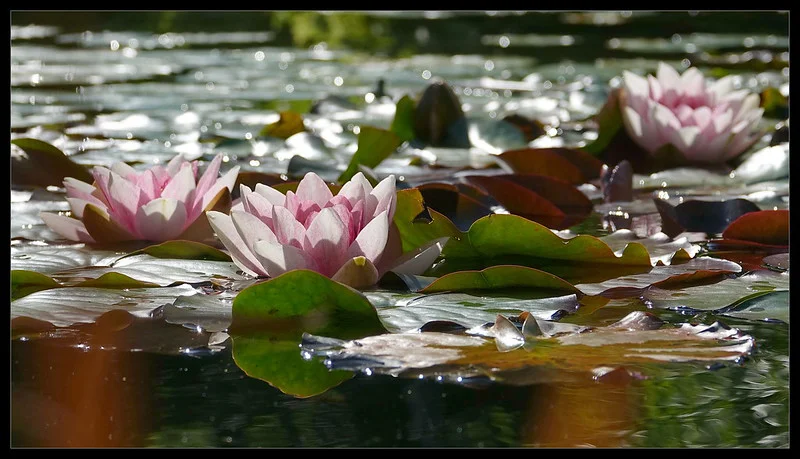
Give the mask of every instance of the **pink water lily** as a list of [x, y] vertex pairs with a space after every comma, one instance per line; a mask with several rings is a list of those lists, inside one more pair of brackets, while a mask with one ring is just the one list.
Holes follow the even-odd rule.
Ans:
[[315, 173], [309, 172], [299, 183], [295, 192], [289, 191], [285, 194], [263, 184], [257, 184], [254, 190], [240, 184], [241, 202], [231, 210], [230, 215], [216, 211], [207, 212], [209, 222], [237, 265], [249, 275], [275, 277], [294, 269], [313, 270], [333, 279], [357, 288], [373, 285], [388, 270], [404, 274], [420, 274], [430, 267], [440, 253], [446, 239], [437, 240], [417, 250], [401, 255], [400, 241], [393, 222], [396, 203], [395, 177], [391, 174], [374, 187], [359, 172], [334, 195], [326, 183]]
[[624, 72], [623, 96], [621, 102], [623, 120], [626, 131], [636, 143], [652, 154], [665, 145], [672, 144], [689, 162], [706, 163], [720, 163], [736, 157], [755, 143], [760, 135], [754, 132], [763, 114], [759, 96], [745, 89], [735, 90], [733, 76], [727, 76], [709, 85], [700, 71], [694, 67], [687, 69], [681, 76], [673, 67], [661, 62], [655, 76], [649, 74], [646, 79], [628, 71]]
[[214, 236], [205, 218], [199, 218], [207, 209], [230, 209], [230, 194], [237, 179], [239, 167], [235, 166], [219, 178], [222, 155], [216, 155], [198, 181], [198, 161], [186, 161], [182, 155], [177, 155], [165, 167], [157, 165], [144, 171], [138, 171], [123, 162], [114, 163], [111, 168], [97, 166], [93, 168], [94, 185], [67, 177], [64, 182], [73, 218], [44, 212], [39, 215], [53, 231], [70, 240], [89, 243], [133, 240], [164, 241], [175, 239], [203, 240]]

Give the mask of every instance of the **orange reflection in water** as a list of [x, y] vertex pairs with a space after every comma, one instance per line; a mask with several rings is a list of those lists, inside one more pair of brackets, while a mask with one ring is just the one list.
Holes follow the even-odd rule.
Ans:
[[627, 439], [634, 428], [640, 406], [639, 392], [635, 388], [636, 380], [621, 368], [609, 373], [597, 381], [587, 377], [585, 382], [569, 381], [571, 382], [549, 384], [537, 387], [531, 400], [527, 421], [523, 426], [522, 441], [526, 446], [549, 447], [620, 447], [627, 446]]
[[12, 437], [17, 444], [11, 446], [72, 447], [111, 447], [142, 446], [145, 441], [144, 434], [150, 430], [145, 424], [149, 418], [148, 379], [145, 362], [134, 353], [112, 350], [116, 348], [123, 349], [124, 331], [134, 318], [123, 311], [113, 311], [98, 318], [87, 341], [86, 335], [54, 340], [33, 340], [25, 345], [25, 351], [13, 356], [15, 386], [12, 392]]

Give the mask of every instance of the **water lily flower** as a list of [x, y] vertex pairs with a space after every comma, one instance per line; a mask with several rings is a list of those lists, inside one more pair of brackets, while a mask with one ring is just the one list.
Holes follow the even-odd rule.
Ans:
[[399, 237], [393, 219], [396, 203], [395, 177], [391, 174], [373, 188], [360, 171], [334, 195], [324, 181], [315, 173], [309, 171], [299, 183], [295, 192], [289, 191], [284, 194], [259, 182], [252, 191], [247, 185], [240, 185], [241, 202], [231, 210], [230, 215], [216, 211], [207, 212], [209, 222], [237, 265], [249, 275], [275, 277], [293, 269], [306, 269], [315, 271], [342, 283], [358, 288], [374, 285], [387, 270], [405, 274], [420, 274], [430, 267], [440, 253], [446, 238], [436, 240], [416, 250], [402, 255]]
[[73, 218], [51, 213], [40, 213], [41, 218], [53, 231], [70, 240], [89, 243], [140, 240], [160, 242], [175, 239], [202, 240], [214, 236], [205, 218], [197, 218], [209, 209], [230, 209], [230, 194], [238, 176], [239, 166], [235, 166], [219, 178], [219, 173], [222, 157], [221, 153], [215, 157], [198, 180], [198, 161], [188, 161], [181, 155], [176, 156], [165, 167], [158, 165], [143, 171], [138, 171], [123, 162], [116, 162], [110, 169], [99, 166], [93, 168], [94, 183], [90, 184], [68, 177], [63, 181]]
[[623, 72], [624, 82], [621, 103], [623, 121], [626, 131], [635, 142], [651, 154], [655, 154], [661, 147], [671, 143], [690, 162], [711, 164], [724, 162], [737, 156], [755, 143], [760, 135], [754, 132], [763, 114], [759, 96], [745, 89], [733, 90], [733, 76], [727, 76], [707, 85], [702, 73], [694, 67], [687, 69], [681, 76], [673, 67], [661, 62], [655, 76], [649, 74], [646, 79], [628, 71]]

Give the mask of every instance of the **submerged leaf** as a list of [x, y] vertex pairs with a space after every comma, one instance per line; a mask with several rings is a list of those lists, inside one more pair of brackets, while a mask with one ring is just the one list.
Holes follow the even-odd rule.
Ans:
[[[425, 374], [456, 381], [471, 377], [483, 376], [495, 381], [519, 380], [521, 372], [548, 377], [547, 381], [556, 381], [563, 372], [577, 372], [587, 378], [594, 378], [597, 367], [642, 366], [659, 362], [733, 361], [751, 353], [754, 345], [753, 338], [741, 332], [718, 323], [707, 325], [682, 324], [679, 328], [669, 328], [636, 314], [634, 318], [627, 318], [612, 326], [596, 328], [590, 330], [580, 329], [550, 337], [524, 335], [507, 319], [495, 323], [494, 340], [469, 335], [434, 332], [419, 332], [381, 335], [321, 348], [317, 347], [319, 340], [314, 337], [304, 337], [303, 350], [319, 357], [324, 356], [334, 369], [363, 370], [367, 365], [371, 372], [417, 378]], [[535, 339], [535, 346], [520, 346], [520, 337], [525, 341]], [[545, 368], [557, 371], [554, 373], [542, 373]]]

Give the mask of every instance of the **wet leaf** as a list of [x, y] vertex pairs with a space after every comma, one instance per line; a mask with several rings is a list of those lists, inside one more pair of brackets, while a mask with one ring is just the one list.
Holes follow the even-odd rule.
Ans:
[[580, 284], [574, 285], [578, 290], [587, 295], [602, 295], [612, 298], [637, 297], [641, 295], [644, 290], [650, 286], [665, 288], [674, 288], [720, 281], [728, 275], [740, 272], [742, 268], [737, 264], [726, 260], [705, 257], [693, 259], [683, 264], [663, 266], [654, 266], [648, 273], [632, 274], [607, 280], [603, 282]]
[[11, 319], [23, 316], [48, 322], [58, 327], [63, 327], [82, 322], [92, 322], [101, 315], [111, 310], [120, 309], [139, 317], [146, 317], [157, 308], [163, 305], [173, 303], [179, 296], [196, 294], [195, 290], [186, 284], [173, 287], [161, 288], [139, 288], [123, 290], [104, 288], [82, 287], [66, 287], [35, 292], [11, 302]]
[[651, 287], [643, 293], [642, 298], [649, 307], [691, 312], [696, 311], [718, 311], [744, 301], [772, 292], [789, 291], [789, 272], [779, 273], [766, 270], [759, 270], [734, 278], [729, 278], [714, 284], [674, 289]]
[[124, 257], [116, 261], [113, 266], [93, 266], [77, 268], [53, 273], [53, 277], [65, 282], [73, 282], [77, 279], [88, 279], [97, 278], [107, 273], [115, 273], [122, 274], [138, 281], [151, 283], [163, 286], [167, 286], [177, 283], [206, 283], [210, 282], [225, 283], [235, 280], [247, 279], [232, 262], [191, 259], [159, 258], [146, 254], [141, 254], [129, 257]]
[[[18, 138], [11, 141], [12, 146], [11, 157], [11, 185], [26, 186], [38, 186], [42, 187], [53, 186], [62, 187], [64, 178], [69, 177], [88, 183], [93, 183], [93, 177], [87, 168], [74, 162], [60, 150], [49, 143], [31, 138]], [[15, 148], [23, 150], [15, 152]]]
[[717, 313], [722, 315], [751, 320], [772, 321], [780, 321], [789, 324], [790, 307], [789, 306], [789, 290], [785, 291], [771, 292], [742, 302], [730, 307], [717, 311]]
[[789, 246], [789, 210], [765, 210], [763, 211], [754, 211], [740, 216], [734, 220], [726, 227], [722, 233], [723, 239], [731, 239], [752, 242], [766, 245]]
[[760, 207], [745, 199], [736, 199], [721, 201], [711, 201], [689, 200], [675, 206], [662, 199], [653, 199], [662, 220], [662, 231], [672, 238], [683, 232], [703, 232], [711, 234], [717, 234], [723, 232], [732, 222], [746, 213], [759, 211]]
[[362, 126], [358, 138], [358, 147], [346, 169], [338, 178], [338, 182], [343, 183], [350, 180], [359, 170], [359, 166], [365, 166], [369, 168], [374, 168], [392, 153], [402, 144], [402, 140], [394, 132], [370, 126]]
[[297, 133], [305, 131], [305, 128], [302, 116], [296, 112], [290, 111], [280, 112], [280, 117], [278, 121], [264, 127], [259, 134], [262, 136], [268, 136], [286, 139]]
[[390, 332], [403, 332], [418, 329], [427, 323], [435, 321], [455, 322], [468, 328], [475, 327], [494, 321], [498, 313], [511, 316], [528, 311], [538, 318], [546, 320], [556, 320], [563, 315], [575, 312], [579, 306], [576, 295], [538, 289], [517, 288], [490, 291], [446, 292], [425, 294], [415, 293], [401, 293], [382, 291], [365, 292], [366, 296], [375, 307], [381, 320]]
[[241, 330], [264, 328], [270, 330], [277, 328], [286, 333], [293, 331], [296, 336], [303, 332], [318, 333], [323, 329], [326, 335], [341, 338], [349, 338], [384, 332], [385, 331], [374, 308], [366, 298], [359, 292], [313, 271], [303, 270], [293, 270], [282, 275], [257, 284], [242, 290], [234, 300], [232, 329], [241, 334]]

